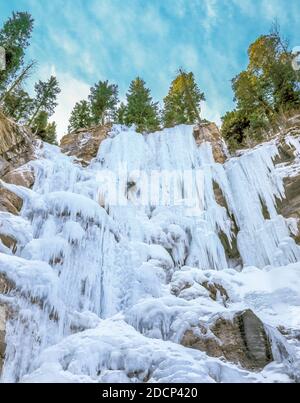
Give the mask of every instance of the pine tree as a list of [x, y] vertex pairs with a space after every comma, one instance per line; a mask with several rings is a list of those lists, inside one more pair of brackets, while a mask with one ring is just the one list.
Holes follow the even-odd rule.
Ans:
[[6, 59], [6, 69], [0, 72], [0, 90], [1, 92], [5, 90], [8, 84], [14, 81], [17, 75], [18, 70], [22, 67], [24, 61], [25, 49], [28, 47], [33, 27], [33, 20], [30, 14], [25, 12], [17, 12], [12, 14], [12, 17], [5, 22], [3, 27], [0, 31], [0, 46], [5, 49]]
[[118, 85], [111, 84], [107, 81], [100, 81], [91, 88], [90, 92], [89, 99], [91, 106], [92, 119], [94, 124], [104, 124], [108, 121], [111, 121], [116, 112], [116, 108], [118, 103]]
[[57, 96], [61, 91], [59, 87], [57, 79], [52, 75], [49, 80], [45, 82], [40, 81], [36, 83], [35, 88], [36, 96], [34, 106], [34, 111], [28, 123], [29, 127], [33, 123], [39, 112], [43, 111], [47, 113], [49, 117], [54, 113], [57, 102], [56, 103]]
[[171, 84], [168, 95], [165, 97], [164, 101], [163, 122], [166, 127], [171, 127], [180, 124], [193, 124], [201, 122], [200, 113], [200, 109], [201, 101], [205, 101], [205, 95], [200, 90], [196, 83], [192, 72], [188, 73], [181, 70]]
[[93, 121], [91, 114], [91, 109], [90, 105], [87, 101], [83, 100], [81, 101], [76, 103], [71, 113], [71, 117], [70, 117], [68, 130], [69, 132], [70, 133], [82, 128], [87, 128], [91, 126]]
[[122, 101], [118, 108], [115, 114], [115, 120], [114, 118], [115, 123], [120, 124], [125, 124], [125, 116], [127, 108], [125, 104]]
[[154, 103], [152, 99], [150, 89], [146, 88], [145, 83], [141, 78], [137, 77], [136, 79], [131, 82], [129, 90], [127, 94], [127, 105], [126, 110], [124, 116], [124, 121], [126, 125], [136, 124], [137, 131], [142, 132], [148, 132], [158, 130], [160, 125], [158, 109], [158, 103]]
[[39, 137], [44, 141], [53, 144], [57, 144], [56, 135], [56, 124], [55, 122], [49, 123], [48, 120], [49, 116], [47, 112], [43, 111], [40, 111], [34, 120], [32, 124], [32, 128], [35, 135]]
[[257, 143], [266, 138], [266, 132], [280, 129], [280, 125], [281, 115], [292, 110], [299, 110], [300, 104], [300, 84], [299, 75], [294, 70], [292, 65], [293, 55], [286, 42], [281, 36], [277, 24], [270, 34], [261, 36], [251, 44], [248, 50], [249, 62], [246, 70], [237, 75], [232, 81], [232, 85], [236, 107], [234, 111], [226, 114], [223, 119], [222, 133], [229, 142], [232, 149], [246, 145], [246, 140], [250, 139], [253, 143]]
[[28, 93], [20, 87], [16, 87], [13, 91], [8, 93], [5, 98], [2, 105], [4, 113], [11, 118], [12, 118], [17, 122], [21, 123], [25, 123], [28, 119], [32, 112], [34, 100], [30, 97]]

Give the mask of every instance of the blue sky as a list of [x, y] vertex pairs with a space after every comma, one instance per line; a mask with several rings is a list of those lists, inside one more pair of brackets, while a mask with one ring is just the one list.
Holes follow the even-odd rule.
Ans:
[[300, 0], [87, 0], [0, 0], [0, 24], [14, 11], [29, 11], [35, 19], [35, 27], [31, 45], [27, 52], [27, 58], [36, 59], [39, 63], [31, 80], [46, 79], [52, 72], [57, 75], [62, 89], [57, 110], [54, 118], [58, 124], [59, 137], [66, 130], [68, 117], [75, 102], [87, 97], [90, 86], [97, 81], [106, 79], [119, 84], [121, 97], [124, 97], [130, 82], [137, 75], [141, 76], [151, 89], [154, 100], [161, 101], [167, 92], [170, 83], [179, 67], [183, 67], [194, 72], [199, 85], [206, 95], [207, 101], [203, 107], [203, 115], [209, 119], [220, 122], [220, 116], [233, 106], [230, 80], [247, 65], [247, 49], [249, 44], [261, 34], [268, 32], [274, 18], [278, 19], [283, 33], [290, 41], [291, 47], [300, 45]]

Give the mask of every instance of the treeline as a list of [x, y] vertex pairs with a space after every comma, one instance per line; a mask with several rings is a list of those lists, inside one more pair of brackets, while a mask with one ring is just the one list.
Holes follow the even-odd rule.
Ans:
[[222, 120], [222, 134], [232, 150], [239, 148], [252, 146], [260, 142], [268, 139], [270, 134], [280, 130], [281, 122], [285, 120], [286, 116], [292, 115], [300, 111], [300, 73], [293, 68], [293, 60], [295, 56], [292, 52], [287, 41], [282, 38], [278, 25], [274, 24], [270, 34], [261, 36], [248, 48], [249, 63], [247, 69], [236, 76], [232, 81], [232, 86], [235, 98], [236, 108], [232, 111], [226, 113]]
[[34, 133], [45, 141], [52, 143], [56, 143], [56, 123], [49, 123], [49, 119], [54, 113], [57, 102], [57, 95], [61, 92], [56, 77], [50, 77], [46, 82], [38, 81], [34, 87], [34, 96], [30, 96], [24, 87], [28, 78], [34, 71], [36, 64], [35, 60], [25, 63], [25, 52], [29, 45], [34, 25], [34, 21], [30, 14], [25, 12], [16, 12], [6, 21], [0, 31], [0, 45], [5, 51], [5, 68], [0, 70], [0, 108], [6, 115], [14, 119], [16, 122], [27, 125], [32, 129]]
[[119, 101], [119, 93], [118, 86], [107, 81], [100, 81], [91, 88], [88, 100], [82, 100], [76, 104], [71, 114], [69, 132], [94, 125], [109, 123], [114, 123], [123, 124], [129, 126], [134, 124], [138, 132], [149, 132], [157, 130], [163, 127], [171, 127], [180, 124], [193, 124], [200, 121], [200, 107], [201, 101], [205, 100], [204, 94], [200, 90], [197, 85], [193, 73], [180, 70], [177, 76], [172, 82], [168, 93], [164, 100], [163, 109], [160, 109], [158, 102], [154, 102], [149, 88], [147, 88], [144, 80], [138, 77], [133, 80], [126, 95], [126, 103]]
[[[231, 82], [236, 105], [233, 111], [228, 111], [222, 119], [222, 134], [232, 150], [253, 145], [268, 138], [269, 134], [280, 128], [281, 117], [300, 111], [300, 72], [293, 68], [294, 57], [287, 41], [282, 38], [278, 26], [274, 25], [270, 33], [260, 37], [248, 48], [249, 62], [246, 70], [237, 75]], [[161, 105], [153, 100], [150, 90], [143, 79], [138, 77], [131, 82], [124, 102], [120, 102], [118, 85], [105, 81], [100, 81], [91, 87], [88, 99], [77, 102], [72, 111], [69, 122], [69, 133], [83, 128], [110, 123], [130, 125], [134, 124], [139, 132], [150, 132], [167, 127], [172, 127], [179, 124], [191, 124], [202, 123], [201, 113], [201, 102], [205, 100], [205, 95], [198, 87], [193, 73], [180, 69], [171, 84], [168, 92]], [[52, 143], [56, 143], [56, 123], [49, 123], [49, 119], [54, 113], [60, 88], [56, 78], [51, 76], [46, 82], [38, 81], [34, 87], [34, 95], [30, 96], [24, 87], [27, 79], [34, 71], [36, 64], [35, 60], [25, 63], [25, 53], [30, 43], [34, 22], [30, 14], [23, 12], [15, 12], [4, 24], [0, 31], [0, 47], [5, 48], [6, 60], [6, 68], [0, 71], [0, 107], [6, 115], [32, 128], [33, 132], [44, 140]]]

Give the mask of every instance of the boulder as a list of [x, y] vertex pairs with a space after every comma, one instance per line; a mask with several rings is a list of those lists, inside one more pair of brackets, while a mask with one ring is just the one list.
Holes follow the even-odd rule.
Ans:
[[29, 167], [28, 166], [24, 166], [10, 171], [5, 175], [4, 175], [2, 179], [7, 183], [25, 187], [31, 189], [33, 186], [35, 179], [34, 175], [34, 171]]
[[11, 250], [13, 252], [17, 251], [16, 250], [17, 244], [17, 240], [10, 236], [3, 234], [0, 233], [0, 240], [4, 246]]
[[185, 334], [181, 342], [182, 346], [200, 350], [213, 357], [223, 357], [228, 360], [239, 365], [244, 368], [249, 370], [256, 371], [260, 370], [273, 361], [271, 345], [263, 324], [259, 318], [250, 310], [236, 313], [231, 321], [220, 317], [208, 328], [203, 325], [189, 330]]
[[14, 215], [18, 215], [21, 209], [22, 209], [23, 201], [22, 199], [12, 192], [6, 189], [0, 187], [0, 211], [8, 212], [14, 214]]
[[107, 136], [111, 129], [111, 125], [105, 125], [103, 126], [98, 126], [87, 129], [81, 129], [65, 136], [61, 140], [60, 147], [64, 153], [71, 156], [75, 156], [83, 166], [87, 166], [93, 158], [95, 158], [98, 152], [99, 147], [102, 141], [107, 138]]
[[[9, 184], [12, 184], [29, 188], [32, 188], [35, 180], [33, 171], [29, 166], [25, 166], [18, 169], [12, 170], [2, 177], [2, 180]], [[0, 185], [0, 211], [10, 212], [15, 215], [18, 215], [23, 205], [23, 200], [14, 193], [6, 189]]]

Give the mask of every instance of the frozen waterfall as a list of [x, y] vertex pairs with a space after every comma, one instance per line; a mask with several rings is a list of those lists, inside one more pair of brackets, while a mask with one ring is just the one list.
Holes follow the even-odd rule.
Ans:
[[[207, 291], [200, 282], [216, 277], [230, 293], [233, 306], [244, 308], [244, 294], [249, 307], [254, 307], [243, 279], [249, 276], [249, 281], [267, 282], [271, 293], [276, 293], [277, 284], [273, 284], [272, 271], [286, 265], [287, 274], [298, 284], [300, 249], [291, 236], [289, 223], [276, 212], [276, 202], [284, 197], [283, 183], [274, 166], [274, 159], [278, 152], [275, 143], [264, 144], [236, 158], [231, 158], [223, 165], [215, 163], [210, 144], [195, 145], [192, 126], [182, 126], [142, 136], [133, 129], [114, 125], [109, 137], [102, 142], [97, 156], [87, 168], [82, 168], [75, 159], [62, 154], [59, 148], [45, 144], [39, 159], [30, 163], [35, 173], [35, 184], [32, 190], [0, 183], [24, 199], [21, 217], [15, 217], [8, 213], [0, 213], [2, 227], [18, 241], [15, 253], [0, 248], [0, 270], [15, 286], [4, 296], [0, 296], [11, 308], [12, 314], [7, 324], [6, 337], [7, 348], [2, 382], [28, 381], [109, 382], [133, 381], [197, 382], [262, 381], [268, 376], [246, 371], [237, 366], [180, 345], [180, 339], [186, 330], [204, 318], [209, 318], [217, 313], [227, 315], [230, 310], [221, 298], [208, 302]], [[192, 285], [181, 298], [170, 291], [186, 282]], [[263, 299], [267, 290], [253, 288]], [[275, 325], [266, 313], [268, 325]], [[234, 257], [228, 254], [235, 248]]]

